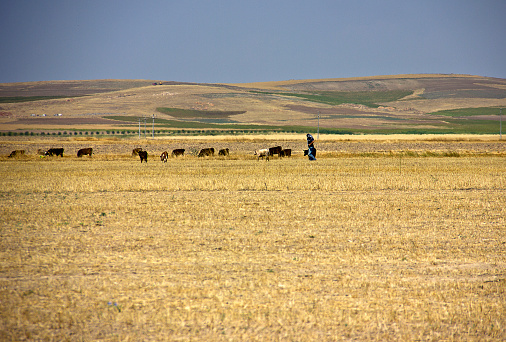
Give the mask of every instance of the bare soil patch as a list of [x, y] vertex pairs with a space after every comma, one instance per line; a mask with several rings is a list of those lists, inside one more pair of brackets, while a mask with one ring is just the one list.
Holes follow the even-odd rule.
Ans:
[[324, 115], [329, 114], [352, 114], [350, 115], [357, 114], [371, 114], [376, 112], [372, 110], [361, 110], [339, 106], [332, 106], [331, 108], [319, 107], [313, 107], [304, 105], [296, 104], [288, 104], [284, 106], [291, 110], [304, 113], [311, 114], [317, 114], [319, 113]]
[[[15, 121], [15, 124], [33, 126], [47, 125], [52, 126], [69, 125], [75, 127], [79, 125], [108, 125], [117, 124], [116, 120], [107, 119], [99, 117], [74, 117], [70, 118], [60, 117], [37, 117], [33, 118], [20, 118]], [[123, 122], [121, 123], [128, 124]]]

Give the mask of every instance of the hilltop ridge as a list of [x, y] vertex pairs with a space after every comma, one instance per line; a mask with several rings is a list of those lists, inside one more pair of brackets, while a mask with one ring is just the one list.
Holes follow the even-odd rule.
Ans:
[[[490, 133], [494, 131], [493, 125], [499, 120], [499, 107], [506, 107], [506, 79], [467, 75], [441, 74], [420, 74], [416, 75], [389, 75], [351, 78], [314, 79], [232, 84], [193, 83], [158, 80], [108, 80], [54, 81], [0, 84], [0, 118], [1, 130], [81, 129], [104, 129], [105, 125], [109, 127], [126, 127], [135, 125], [139, 118], [157, 116], [157, 126], [161, 129], [221, 129], [246, 128], [289, 129], [319, 127], [325, 129], [359, 133], [378, 132], [384, 133], [417, 131], [421, 132]], [[46, 120], [56, 114], [63, 114], [56, 120]]]

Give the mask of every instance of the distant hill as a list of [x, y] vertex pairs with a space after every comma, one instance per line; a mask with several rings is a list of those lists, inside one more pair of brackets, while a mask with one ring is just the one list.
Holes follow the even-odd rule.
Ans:
[[466, 75], [423, 74], [419, 75], [396, 75], [338, 79], [300, 80], [239, 84], [203, 84], [156, 80], [108, 80], [56, 81], [0, 84], [0, 131], [53, 131], [133, 129], [145, 118], [155, 117], [155, 128], [164, 132], [185, 129], [191, 131], [269, 131], [315, 131], [319, 125], [321, 132], [337, 133], [498, 133], [499, 109], [506, 106], [506, 79]]

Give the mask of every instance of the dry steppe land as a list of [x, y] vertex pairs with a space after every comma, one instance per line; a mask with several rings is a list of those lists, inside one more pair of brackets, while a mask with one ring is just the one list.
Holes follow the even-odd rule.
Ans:
[[[505, 144], [496, 136], [322, 135], [317, 142], [318, 159], [311, 163], [302, 154], [305, 134], [250, 136], [198, 136], [146, 139], [130, 138], [18, 137], [0, 136], [0, 340], [95, 340], [112, 341], [139, 340], [272, 341], [344, 340], [501, 341], [506, 340], [506, 208]], [[292, 157], [257, 161], [253, 149], [278, 145], [294, 150]], [[197, 158], [196, 151], [203, 147], [230, 148], [230, 156]], [[189, 152], [183, 157], [171, 157], [166, 164], [159, 161], [159, 152], [183, 147]], [[36, 151], [60, 146], [66, 150], [63, 157], [42, 157]], [[140, 146], [149, 152], [147, 164], [130, 152]], [[78, 158], [75, 152], [83, 147], [93, 147], [95, 155]], [[6, 156], [15, 149], [24, 149], [26, 154], [11, 158]]]
[[[506, 340], [506, 144], [499, 134], [501, 108], [506, 105], [506, 80], [468, 75], [398, 75], [348, 79], [302, 80], [248, 84], [196, 84], [151, 80], [62, 81], [0, 84], [0, 340], [5, 341], [181, 341], [502, 341]], [[292, 157], [257, 160], [254, 150], [277, 146], [292, 150]], [[316, 135], [317, 160], [311, 163], [303, 154], [306, 132]], [[230, 156], [196, 157], [201, 148], [229, 149]], [[169, 157], [167, 163], [160, 162], [160, 153], [185, 148], [184, 157]], [[132, 154], [132, 149], [140, 147], [149, 153], [147, 164]], [[42, 155], [50, 148], [64, 148], [63, 157]], [[81, 148], [93, 148], [93, 156], [76, 157]]]

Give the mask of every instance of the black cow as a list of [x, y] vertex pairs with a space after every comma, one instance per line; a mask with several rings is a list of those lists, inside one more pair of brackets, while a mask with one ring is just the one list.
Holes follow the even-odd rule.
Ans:
[[142, 151], [142, 150], [138, 152], [138, 154], [140, 158], [140, 159], [141, 164], [143, 160], [147, 163], [148, 154], [147, 151]]
[[132, 150], [132, 156], [137, 156], [140, 151], [142, 151], [142, 148], [136, 148]]
[[45, 155], [49, 156], [53, 156], [54, 155], [63, 157], [64, 149], [62, 148], [52, 148], [45, 152]]
[[290, 157], [291, 155], [291, 149], [284, 149], [280, 152], [279, 156], [282, 157]]
[[[304, 156], [307, 156], [308, 154], [308, 150], [304, 150]], [[314, 149], [314, 157], [316, 157], [316, 149]]]
[[269, 156], [273, 156], [274, 154], [278, 154], [278, 158], [279, 157], [282, 150], [282, 147], [280, 146], [275, 146], [277, 147], [273, 147], [269, 148]]
[[179, 156], [183, 156], [185, 151], [185, 149], [175, 149], [173, 150], [171, 155], [176, 157]]
[[85, 155], [89, 155], [91, 157], [93, 152], [93, 148], [83, 148], [85, 149], [80, 149], [77, 153], [77, 157], [81, 157]]
[[219, 152], [219, 156], [229, 156], [229, 149], [227, 148], [223, 149], [220, 149]]
[[214, 148], [204, 148], [206, 149], [201, 149], [200, 154], [199, 152], [198, 157], [210, 156], [214, 156], [214, 152], [215, 152]]
[[20, 156], [25, 154], [25, 150], [15, 150], [13, 151], [12, 151], [8, 157], [11, 158]]
[[160, 158], [162, 162], [166, 163], [168, 159], [168, 153], [169, 152], [165, 151], [160, 155]]

